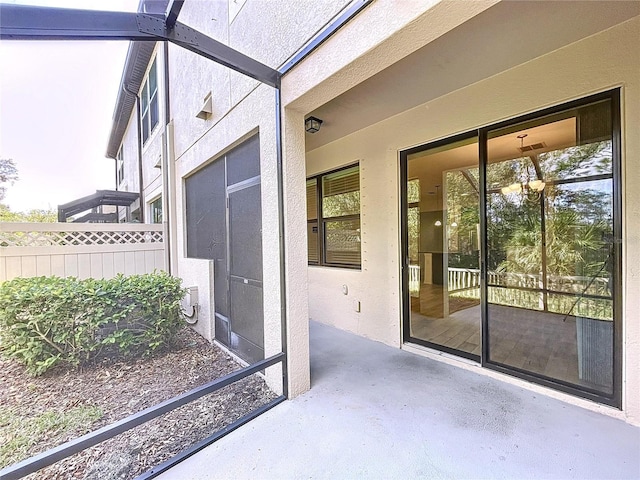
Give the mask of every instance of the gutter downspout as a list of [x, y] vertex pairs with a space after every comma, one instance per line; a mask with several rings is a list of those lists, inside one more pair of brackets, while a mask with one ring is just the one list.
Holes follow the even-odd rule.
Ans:
[[173, 131], [170, 125], [170, 108], [169, 85], [169, 62], [168, 41], [164, 40], [163, 45], [164, 81], [164, 132], [162, 144], [162, 182], [163, 188], [162, 201], [164, 230], [165, 258], [166, 271], [171, 275], [173, 270], [171, 249], [173, 244], [171, 240], [171, 216], [170, 207], [174, 203], [169, 201], [170, 191], [172, 190], [170, 187], [169, 162], [169, 133]]
[[[119, 188], [118, 181], [118, 158], [114, 159], [115, 169], [115, 191], [118, 191], [118, 186]], [[120, 206], [116, 206], [116, 223], [120, 223], [119, 210]], [[116, 156], [117, 158], [117, 153]]]
[[124, 83], [122, 87], [124, 92], [134, 97], [136, 101], [136, 115], [138, 154], [138, 162], [137, 160], [139, 179], [139, 200], [140, 222], [145, 223], [144, 186], [143, 177], [142, 154], [142, 139], [141, 116], [141, 108], [139, 95], [130, 90]]

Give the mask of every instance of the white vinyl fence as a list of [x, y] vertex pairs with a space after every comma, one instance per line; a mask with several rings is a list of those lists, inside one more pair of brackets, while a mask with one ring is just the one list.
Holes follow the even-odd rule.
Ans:
[[137, 224], [24, 223], [0, 223], [0, 282], [20, 277], [51, 276], [89, 278], [110, 278], [119, 273], [126, 275], [149, 273], [155, 270], [164, 270], [163, 225]]

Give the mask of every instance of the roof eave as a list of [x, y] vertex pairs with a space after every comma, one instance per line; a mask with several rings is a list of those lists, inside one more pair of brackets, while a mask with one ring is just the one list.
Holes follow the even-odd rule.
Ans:
[[128, 92], [139, 92], [148, 66], [154, 51], [156, 42], [130, 42], [120, 83], [113, 116], [111, 130], [107, 146], [106, 156], [109, 158], [116, 158], [131, 116], [135, 107], [136, 97]]
[[[152, 57], [157, 42], [130, 42], [126, 57], [113, 115], [112, 126], [107, 146], [106, 157], [115, 159], [121, 144], [133, 111], [135, 107], [136, 97], [129, 92], [139, 93], [146, 71]], [[138, 11], [148, 14], [165, 15], [170, 0], [139, 0]]]

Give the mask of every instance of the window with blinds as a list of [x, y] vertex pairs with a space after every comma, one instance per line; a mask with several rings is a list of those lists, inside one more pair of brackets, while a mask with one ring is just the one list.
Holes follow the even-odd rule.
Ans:
[[307, 225], [308, 247], [308, 262], [314, 264], [319, 264], [319, 254], [318, 217], [318, 197], [317, 188], [318, 182], [316, 178], [307, 181], [306, 187], [307, 205]]
[[308, 259], [310, 264], [317, 265], [351, 267], [361, 267], [360, 208], [360, 191], [359, 166], [357, 165], [313, 177], [307, 180]]

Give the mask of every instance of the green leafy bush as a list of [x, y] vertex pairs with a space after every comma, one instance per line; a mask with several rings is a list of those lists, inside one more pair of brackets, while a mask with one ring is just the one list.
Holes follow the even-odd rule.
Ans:
[[0, 285], [0, 351], [19, 360], [26, 365], [29, 372], [35, 375], [41, 374], [57, 364], [82, 365], [100, 356], [120, 357], [148, 355], [169, 342], [181, 325], [180, 301], [186, 292], [181, 287], [181, 280], [163, 272], [125, 277], [121, 275], [107, 280], [49, 277], [17, 278]]

